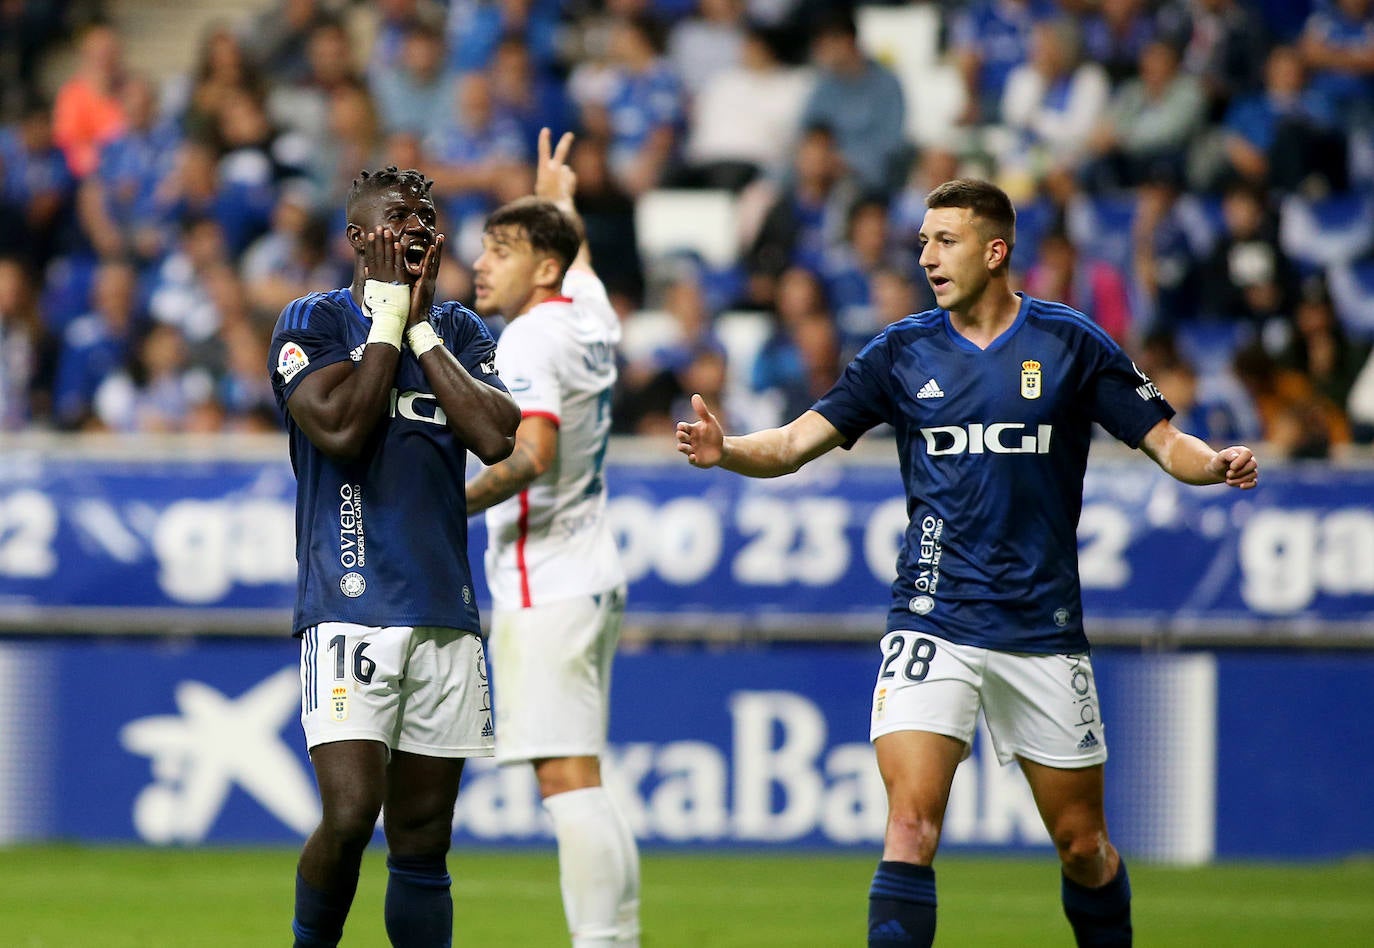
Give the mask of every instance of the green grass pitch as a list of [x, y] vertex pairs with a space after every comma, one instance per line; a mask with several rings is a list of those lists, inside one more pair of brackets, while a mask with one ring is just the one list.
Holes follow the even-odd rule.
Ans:
[[[0, 849], [0, 943], [13, 948], [162, 948], [241, 948], [289, 944], [294, 850], [90, 848], [43, 846]], [[862, 945], [866, 890], [876, 856], [725, 854], [672, 854], [650, 851], [643, 858], [643, 948], [832, 948]], [[1336, 947], [1374, 945], [1374, 861], [1315, 864], [1229, 864], [1192, 870], [1132, 864], [1137, 944], [1144, 946]], [[1058, 874], [1051, 855], [1038, 859], [942, 857], [937, 864], [941, 908], [937, 946], [1069, 946], [1072, 942], [1058, 903]], [[454, 851], [449, 864], [455, 879], [455, 946], [518, 948], [566, 945], [554, 856], [552, 851]], [[385, 871], [379, 847], [369, 851], [344, 946], [386, 946], [380, 915]]]

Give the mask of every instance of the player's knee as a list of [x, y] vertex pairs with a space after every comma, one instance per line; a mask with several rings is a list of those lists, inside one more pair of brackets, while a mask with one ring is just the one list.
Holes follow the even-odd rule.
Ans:
[[451, 846], [453, 814], [450, 810], [446, 812], [413, 812], [394, 817], [388, 813], [384, 826], [389, 852], [403, 854], [445, 854]]
[[1106, 832], [1095, 829], [1090, 831], [1060, 831], [1052, 835], [1061, 862], [1071, 876], [1095, 869], [1107, 858], [1108, 844]]
[[922, 864], [929, 864], [933, 859], [938, 846], [941, 830], [941, 822], [930, 815], [918, 812], [893, 809], [889, 815], [884, 848], [889, 852], [900, 856], [902, 860]]
[[364, 848], [373, 836], [380, 807], [371, 806], [361, 800], [352, 803], [342, 804], [326, 807], [321, 824], [321, 831], [330, 835], [339, 846], [346, 848]]

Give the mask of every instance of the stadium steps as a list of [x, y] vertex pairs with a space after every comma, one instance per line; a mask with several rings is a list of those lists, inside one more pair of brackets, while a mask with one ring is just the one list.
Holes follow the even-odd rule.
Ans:
[[201, 36], [210, 24], [220, 21], [239, 24], [272, 5], [273, 0], [111, 0], [107, 10], [124, 37], [126, 62], [161, 82], [192, 69], [199, 49]]

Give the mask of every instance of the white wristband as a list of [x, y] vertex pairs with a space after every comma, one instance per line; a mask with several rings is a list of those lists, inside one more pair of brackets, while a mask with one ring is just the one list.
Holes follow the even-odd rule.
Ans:
[[372, 325], [367, 339], [368, 343], [383, 343], [400, 350], [410, 305], [410, 286], [403, 284], [394, 284], [370, 279], [365, 281], [363, 294], [365, 307], [372, 321]]
[[428, 322], [422, 322], [410, 327], [406, 332], [407, 343], [418, 359], [430, 350], [443, 345], [442, 340]]

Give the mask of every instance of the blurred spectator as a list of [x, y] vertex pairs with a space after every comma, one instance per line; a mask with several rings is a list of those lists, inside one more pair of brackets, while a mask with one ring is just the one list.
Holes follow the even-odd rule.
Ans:
[[520, 127], [513, 118], [495, 113], [489, 79], [485, 72], [467, 72], [457, 78], [449, 119], [433, 131], [424, 143], [426, 171], [434, 181], [434, 195], [441, 214], [441, 225], [464, 259], [476, 259], [480, 242], [480, 227], [487, 214], [500, 204], [530, 190], [530, 143], [522, 140]]
[[831, 131], [822, 125], [805, 129], [796, 151], [791, 178], [779, 193], [761, 181], [755, 188], [755, 196], [766, 192], [773, 195], [756, 233], [748, 243], [744, 263], [751, 282], [749, 293], [752, 304], [771, 307], [773, 302], [773, 284], [788, 266], [799, 265], [819, 273], [827, 248], [842, 239], [848, 211], [854, 195], [853, 184], [844, 177], [844, 162]]
[[1276, 222], [1267, 205], [1265, 192], [1252, 185], [1236, 183], [1226, 191], [1223, 200], [1223, 229], [1202, 269], [1201, 276], [1202, 312], [1206, 316], [1234, 321], [1245, 321], [1259, 327], [1272, 318], [1286, 316], [1296, 296], [1296, 272], [1278, 244]]
[[595, 262], [596, 271], [616, 308], [621, 311], [632, 310], [643, 304], [644, 274], [638, 248], [634, 201], [616, 182], [610, 171], [608, 143], [599, 137], [580, 137], [570, 155], [570, 165], [577, 177], [577, 206], [582, 218], [589, 252]]
[[1320, 459], [1339, 455], [1351, 441], [1350, 427], [1341, 409], [1318, 392], [1309, 378], [1299, 371], [1281, 366], [1257, 343], [1239, 349], [1233, 360], [1235, 373], [1254, 404], [1260, 422], [1262, 438], [1277, 456], [1298, 459]]
[[1196, 198], [1181, 194], [1181, 175], [1166, 168], [1154, 170], [1139, 186], [1136, 214], [1132, 222], [1132, 263], [1138, 303], [1137, 312], [1144, 332], [1165, 331], [1197, 317], [1199, 309], [1199, 282], [1201, 261], [1210, 249], [1212, 235]]
[[949, 44], [964, 80], [969, 111], [966, 120], [970, 123], [997, 123], [1001, 118], [1000, 111], [1007, 79], [1014, 69], [1029, 59], [1032, 26], [1039, 20], [1057, 13], [1051, 0], [973, 0], [952, 17], [949, 26]]
[[535, 142], [542, 127], [548, 127], [556, 134], [573, 126], [575, 117], [562, 83], [535, 68], [527, 43], [519, 35], [507, 35], [498, 43], [488, 68], [493, 102], [497, 113], [514, 119], [520, 125], [523, 142]]
[[95, 394], [104, 380], [123, 368], [131, 353], [132, 340], [140, 322], [137, 272], [131, 264], [118, 259], [107, 259], [97, 269], [92, 290], [89, 311], [75, 319], [68, 325], [62, 338], [54, 396], [54, 416], [59, 426], [70, 430], [84, 428], [92, 422]]
[[1064, 230], [1054, 230], [1040, 242], [1038, 257], [1026, 272], [1023, 287], [1027, 294], [1039, 298], [1056, 300], [1082, 312], [1100, 326], [1119, 343], [1125, 345], [1131, 341], [1133, 322], [1125, 277], [1119, 270], [1104, 261], [1082, 258]]
[[376, 167], [382, 163], [385, 144], [380, 132], [378, 116], [371, 97], [364, 87], [348, 85], [336, 90], [329, 99], [329, 136], [317, 144], [313, 152], [308, 176], [325, 207], [335, 207], [345, 204], [353, 179], [360, 169]]
[[283, 144], [285, 149], [282, 160], [293, 165], [306, 166], [314, 149], [329, 136], [331, 102], [335, 93], [346, 87], [361, 85], [350, 38], [340, 22], [328, 18], [311, 27], [305, 49], [307, 68], [299, 77], [286, 82], [278, 80], [270, 91], [267, 101], [267, 111], [272, 125], [289, 136]]
[[879, 195], [866, 195], [855, 201], [848, 212], [844, 240], [828, 250], [823, 259], [820, 273], [826, 297], [843, 345], [848, 349], [867, 341], [881, 328], [873, 311], [872, 276], [880, 269], [914, 274], [919, 271], [915, 257], [891, 236], [887, 202]]
[[486, 69], [501, 39], [512, 35], [522, 37], [538, 72], [543, 72], [553, 67], [557, 54], [559, 0], [451, 0], [447, 30], [451, 69], [457, 72]]
[[52, 396], [56, 357], [56, 347], [45, 329], [38, 307], [36, 290], [27, 263], [14, 257], [0, 258], [0, 432], [45, 425], [52, 415]]
[[1318, 283], [1314, 289], [1305, 287], [1301, 298], [1295, 307], [1292, 338], [1276, 358], [1280, 366], [1301, 372], [1312, 381], [1313, 387], [1321, 396], [1337, 406], [1346, 405], [1358, 374], [1370, 355], [1370, 346], [1350, 340], [1336, 317], [1328, 297]]
[[242, 40], [226, 23], [216, 23], [203, 33], [195, 64], [190, 75], [180, 80], [181, 88], [175, 89], [172, 95], [174, 112], [180, 117], [181, 132], [187, 137], [209, 137], [218, 133], [220, 111], [229, 95], [246, 92], [260, 100], [266, 95], [266, 81], [264, 75], [249, 59]]
[[1208, 101], [1208, 117], [1212, 122], [1219, 119], [1234, 96], [1254, 92], [1259, 88], [1264, 59], [1270, 44], [1270, 35], [1262, 15], [1250, 4], [1232, 0], [1169, 0], [1160, 9], [1157, 19], [1162, 36], [1182, 52], [1183, 71], [1196, 77], [1203, 83]]
[[450, 76], [446, 67], [443, 36], [431, 23], [417, 19], [406, 27], [397, 55], [379, 60], [369, 74], [369, 84], [383, 128], [388, 132], [407, 132], [421, 137], [446, 118], [450, 102]]
[[635, 197], [657, 186], [675, 159], [684, 121], [684, 95], [681, 85], [662, 55], [662, 38], [660, 26], [645, 14], [616, 18], [610, 36], [610, 66], [607, 74], [581, 103], [581, 121], [587, 130], [608, 137], [612, 170], [620, 186]]
[[277, 0], [270, 8], [262, 10], [243, 34], [247, 51], [251, 57], [275, 83], [292, 84], [305, 81], [309, 75], [311, 66], [308, 50], [315, 27], [330, 20], [330, 15], [323, 0]]
[[212, 347], [221, 323], [221, 315], [212, 298], [208, 284], [211, 271], [228, 263], [222, 230], [212, 217], [188, 217], [181, 223], [181, 233], [176, 250], [166, 258], [153, 277], [149, 299], [149, 313], [155, 321], [176, 327], [185, 341], [203, 350]]
[[0, 128], [0, 211], [4, 213], [5, 227], [0, 229], [0, 253], [23, 256], [36, 271], [40, 273], [58, 249], [60, 239], [68, 224], [75, 185], [65, 159], [54, 143], [48, 111], [42, 102], [35, 100], [27, 105], [18, 123]]
[[1313, 73], [1312, 88], [1330, 99], [1339, 115], [1343, 115], [1348, 126], [1367, 128], [1374, 120], [1374, 17], [1371, 13], [1371, 0], [1332, 0], [1314, 10], [1304, 26], [1300, 42], [1301, 55]]
[[251, 307], [263, 317], [274, 319], [288, 303], [309, 293], [341, 286], [348, 282], [349, 272], [331, 257], [329, 225], [319, 212], [315, 189], [306, 181], [293, 181], [286, 186], [273, 211], [272, 228], [252, 244], [244, 254], [241, 269]]
[[724, 68], [707, 80], [695, 98], [685, 152], [685, 166], [672, 182], [676, 185], [737, 190], [762, 173], [780, 179], [796, 146], [801, 115], [815, 81], [809, 70], [784, 66], [777, 57], [768, 34], [753, 27], [745, 34], [739, 65]]
[[893, 199], [890, 212], [892, 229], [895, 237], [911, 253], [918, 258], [920, 253], [918, 233], [926, 212], [926, 197], [934, 187], [960, 176], [960, 163], [958, 155], [950, 150], [934, 146], [927, 146], [921, 149], [911, 167], [904, 187]]
[[814, 273], [794, 266], [780, 277], [773, 332], [760, 349], [749, 372], [750, 386], [754, 392], [774, 391], [780, 395], [774, 424], [782, 423], [801, 414], [834, 384], [840, 369], [840, 338], [826, 300], [823, 287]]
[[1320, 178], [1323, 191], [1344, 190], [1347, 183], [1346, 140], [1338, 128], [1337, 113], [1330, 100], [1307, 83], [1300, 55], [1293, 46], [1277, 46], [1268, 54], [1263, 91], [1237, 99], [1225, 116], [1224, 141], [1230, 171], [1257, 186], [1270, 186], [1289, 192]]
[[245, 431], [280, 431], [280, 419], [269, 379], [262, 369], [268, 360], [268, 335], [245, 322], [234, 322], [226, 326], [222, 334], [224, 345], [224, 369], [217, 382], [214, 403], [222, 406], [226, 415], [225, 426], [232, 430]]
[[671, 334], [651, 351], [648, 358], [629, 362], [623, 369], [613, 415], [618, 418], [622, 431], [665, 438], [673, 431], [676, 421], [689, 409], [688, 400], [693, 393], [699, 393], [720, 405], [725, 384], [726, 366], [725, 348], [712, 329], [712, 314], [707, 307], [698, 272], [692, 266], [683, 266], [669, 282], [663, 293], [663, 308], [673, 319]]
[[67, 4], [52, 0], [11, 0], [0, 4], [0, 121], [16, 114], [26, 102], [39, 93], [38, 74], [41, 56], [61, 35]]
[[436, 39], [441, 58], [438, 69], [440, 73], [447, 72], [446, 45], [444, 34], [445, 3], [434, 0], [378, 0], [372, 4], [362, 5], [370, 16], [362, 30], [369, 39], [365, 73], [369, 82], [375, 80], [379, 73], [392, 68], [405, 57], [404, 49], [409, 37], [419, 28]]
[[65, 156], [68, 167], [74, 176], [82, 179], [96, 167], [99, 148], [117, 135], [124, 125], [125, 118], [119, 97], [125, 76], [121, 39], [112, 25], [95, 23], [86, 27], [79, 40], [77, 71], [60, 86], [53, 109], [53, 138]]
[[134, 357], [122, 368], [105, 379], [98, 388], [95, 398], [96, 419], [106, 429], [118, 432], [166, 433], [184, 430], [196, 407], [212, 396], [213, 384], [208, 375], [189, 368], [185, 341], [176, 325], [157, 324], [152, 326], [136, 346]]
[[999, 155], [1004, 167], [1025, 163], [1027, 151], [1033, 166], [1041, 163], [1074, 167], [1083, 159], [1090, 133], [1103, 118], [1111, 90], [1106, 72], [1095, 63], [1081, 61], [1078, 29], [1071, 19], [1040, 20], [1032, 29], [1030, 55], [1026, 62], [1012, 70], [1006, 81], [1000, 113], [1006, 126], [1019, 133], [1010, 150]]
[[745, 5], [743, 0], [696, 0], [696, 14], [680, 21], [673, 26], [667, 45], [668, 59], [690, 98], [697, 96], [714, 76], [726, 70], [737, 68], [741, 65], [745, 32], [744, 21]]
[[1167, 168], [1180, 174], [1184, 171], [1184, 153], [1204, 120], [1205, 98], [1200, 81], [1180, 72], [1177, 52], [1167, 42], [1153, 41], [1144, 46], [1139, 59], [1138, 77], [1125, 80], [1113, 97], [1104, 119], [1094, 130], [1088, 143], [1095, 160], [1089, 166], [1089, 179], [1094, 190], [1128, 188], [1140, 185], [1148, 175]]
[[1147, 0], [1101, 0], [1083, 20], [1083, 48], [1086, 59], [1101, 65], [1106, 72], [1113, 88], [1135, 76], [1144, 51], [1157, 37], [1157, 28], [1147, 4]]
[[83, 230], [98, 255], [107, 258], [126, 256], [148, 263], [160, 255], [163, 247], [157, 227], [151, 225], [155, 218], [155, 195], [160, 181], [173, 175], [180, 136], [175, 123], [159, 119], [155, 88], [145, 76], [133, 73], [124, 84], [122, 96], [126, 125], [123, 131], [101, 149], [96, 169], [80, 184], [78, 212]]
[[841, 9], [833, 10], [818, 20], [812, 35], [811, 58], [819, 73], [802, 115], [803, 126], [825, 125], [831, 129], [848, 167], [865, 188], [891, 193], [905, 179], [911, 153], [904, 136], [906, 106], [900, 82], [888, 68], [867, 57], [859, 47], [853, 14]]

